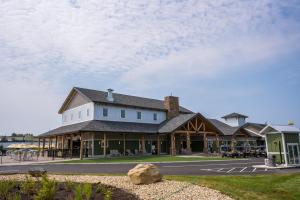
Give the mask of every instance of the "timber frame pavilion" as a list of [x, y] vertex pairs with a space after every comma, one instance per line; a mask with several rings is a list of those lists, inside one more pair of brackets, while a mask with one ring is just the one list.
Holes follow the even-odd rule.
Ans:
[[40, 135], [39, 136], [39, 151], [41, 156], [45, 156], [69, 158], [78, 157], [82, 159], [86, 157], [131, 155], [168, 154], [174, 156], [178, 154], [191, 154], [196, 152], [206, 155], [220, 153], [220, 145], [228, 144], [233, 151], [238, 141], [244, 141], [255, 140], [259, 137], [250, 134], [241, 127], [230, 127], [223, 123], [208, 119], [199, 113], [192, 113], [190, 114], [180, 114], [159, 124], [136, 123], [107, 121], [93, 120], [70, 125], [63, 126]]

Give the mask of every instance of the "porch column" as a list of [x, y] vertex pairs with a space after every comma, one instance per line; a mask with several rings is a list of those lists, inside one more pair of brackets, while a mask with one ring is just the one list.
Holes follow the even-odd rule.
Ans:
[[207, 154], [208, 152], [208, 142], [207, 135], [208, 134], [204, 133], [203, 142], [204, 140], [204, 145], [203, 152]]
[[126, 136], [127, 135], [123, 134], [123, 154], [125, 157], [126, 153]]
[[62, 135], [62, 148], [61, 146], [62, 153], [62, 157], [64, 157], [64, 145], [65, 137], [66, 136]]
[[145, 137], [143, 134], [141, 140], [142, 146], [141, 144], [142, 152], [144, 155], [146, 153], [145, 144]]
[[42, 156], [44, 157], [45, 145], [45, 138], [43, 138], [42, 152]]
[[216, 141], [217, 153], [220, 153], [220, 142], [219, 135], [216, 135]]
[[40, 154], [40, 138], [38, 138], [38, 155], [37, 155], [39, 158]]
[[52, 138], [50, 136], [48, 146], [48, 150], [52, 149]]
[[55, 141], [55, 158], [56, 156], [58, 145], [58, 136], [56, 136]]
[[234, 136], [232, 136], [231, 143], [231, 152], [235, 151], [235, 144], [236, 140]]
[[160, 137], [158, 133], [157, 138], [157, 155], [160, 155], [161, 151], [161, 148]]
[[107, 151], [107, 137], [105, 132], [104, 135], [104, 139], [103, 137], [104, 142], [103, 149], [104, 147], [103, 152], [103, 154], [105, 158], [107, 154], [106, 149]]
[[83, 134], [81, 132], [80, 135], [80, 160], [83, 160], [83, 136], [82, 138]]
[[190, 133], [188, 132], [186, 133], [187, 147], [187, 153], [190, 154], [191, 154], [191, 146]]
[[73, 136], [71, 133], [70, 138], [70, 152], [71, 150], [70, 155], [71, 160], [72, 159], [73, 153]]
[[175, 156], [176, 154], [175, 138], [175, 134], [173, 133], [171, 133], [171, 142], [170, 155]]

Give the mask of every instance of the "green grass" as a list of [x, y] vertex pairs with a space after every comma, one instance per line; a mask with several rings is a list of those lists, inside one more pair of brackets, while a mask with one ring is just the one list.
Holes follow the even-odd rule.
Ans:
[[300, 173], [295, 173], [293, 174], [286, 174], [246, 176], [172, 176], [165, 176], [163, 177], [170, 180], [185, 181], [204, 186], [221, 191], [222, 193], [230, 196], [235, 199], [250, 200], [296, 200], [300, 199]]
[[209, 160], [229, 160], [233, 158], [210, 157], [185, 157], [171, 156], [167, 155], [165, 156], [137, 156], [115, 157], [99, 158], [91, 159], [77, 160], [61, 161], [64, 163], [108, 163], [137, 162], [167, 162], [186, 161], [199, 161], [204, 160], [202, 161]]

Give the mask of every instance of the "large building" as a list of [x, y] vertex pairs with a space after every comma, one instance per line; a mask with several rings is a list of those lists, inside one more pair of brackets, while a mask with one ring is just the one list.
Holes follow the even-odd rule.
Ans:
[[248, 123], [246, 121], [247, 116], [236, 113], [229, 114], [223, 117], [223, 121], [215, 119], [208, 119], [199, 113], [195, 113], [179, 104], [179, 98], [174, 96], [168, 96], [161, 100], [146, 98], [114, 93], [112, 89], [108, 89], [107, 92], [75, 87], [71, 91], [62, 105], [58, 113], [62, 115], [62, 126], [45, 133], [39, 135], [39, 143], [41, 146], [42, 156], [47, 148], [54, 151], [48, 151], [48, 156], [52, 156], [73, 157], [80, 157], [81, 159], [85, 157], [125, 155], [156, 154], [168, 154], [172, 155], [197, 153], [210, 154], [216, 154], [223, 150], [227, 151], [235, 149], [243, 149], [246, 147], [258, 147], [264, 145], [264, 140], [259, 133], [265, 126], [264, 124]]

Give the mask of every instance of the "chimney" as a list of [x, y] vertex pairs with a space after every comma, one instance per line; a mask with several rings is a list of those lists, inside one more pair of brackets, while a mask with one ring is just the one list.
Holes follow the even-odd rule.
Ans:
[[164, 107], [167, 111], [167, 119], [170, 119], [179, 115], [179, 98], [174, 96], [166, 96], [164, 99]]
[[114, 90], [110, 88], [108, 89], [107, 90], [107, 97], [106, 98], [107, 100], [112, 102], [113, 100], [114, 102], [113, 93]]

